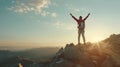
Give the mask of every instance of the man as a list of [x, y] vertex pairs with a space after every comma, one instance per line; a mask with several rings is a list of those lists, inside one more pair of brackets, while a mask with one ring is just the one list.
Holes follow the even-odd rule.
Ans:
[[80, 18], [78, 19], [75, 17], [70, 13], [70, 14], [75, 21], [76, 19], [76, 21], [78, 25], [78, 44], [80, 44], [80, 37], [82, 34], [84, 45], [86, 43], [85, 38], [84, 32], [85, 26], [85, 22], [88, 17], [89, 17], [90, 13], [83, 19], [82, 20], [82, 16], [78, 17]]

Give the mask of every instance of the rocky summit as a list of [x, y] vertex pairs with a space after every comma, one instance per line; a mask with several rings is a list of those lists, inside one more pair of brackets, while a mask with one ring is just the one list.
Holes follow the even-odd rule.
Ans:
[[75, 45], [72, 43], [66, 45], [65, 48], [61, 48], [56, 54], [52, 61], [49, 63], [48, 67], [120, 67], [120, 34], [118, 35], [114, 34], [112, 35], [108, 38], [100, 42], [96, 43], [89, 43], [89, 42], [85, 44], [79, 44]]

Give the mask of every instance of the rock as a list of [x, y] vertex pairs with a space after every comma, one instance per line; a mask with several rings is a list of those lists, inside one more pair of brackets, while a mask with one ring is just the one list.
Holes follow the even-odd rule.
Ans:
[[66, 45], [65, 48], [62, 48], [58, 51], [53, 59], [53, 61], [51, 61], [48, 67], [120, 67], [120, 50], [119, 52], [120, 46], [119, 48], [120, 44], [120, 35], [113, 34], [115, 35], [112, 35], [108, 38], [98, 43], [86, 43], [86, 45], [81, 44], [75, 45], [72, 43]]
[[83, 67], [79, 64], [76, 64], [76, 67]]
[[107, 57], [101, 66], [102, 67], [114, 67], [115, 63], [112, 59], [113, 58]]
[[81, 50], [81, 46], [79, 45], [74, 45], [72, 42], [71, 44], [67, 44], [65, 48], [64, 49], [62, 48], [57, 52], [55, 57], [53, 61], [50, 63], [50, 67], [95, 67], [95, 65], [92, 61], [91, 63], [91, 59], [86, 55], [84, 51]]

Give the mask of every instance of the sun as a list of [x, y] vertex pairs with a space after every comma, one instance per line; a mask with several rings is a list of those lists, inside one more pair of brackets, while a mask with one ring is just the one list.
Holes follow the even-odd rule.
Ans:
[[93, 37], [91, 41], [94, 42], [98, 42], [104, 39], [102, 38], [104, 37], [98, 36], [97, 37]]

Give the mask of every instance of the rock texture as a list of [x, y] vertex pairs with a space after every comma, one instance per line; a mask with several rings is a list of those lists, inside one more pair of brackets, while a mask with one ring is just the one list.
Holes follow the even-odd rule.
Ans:
[[98, 43], [89, 43], [89, 42], [84, 45], [85, 44], [79, 44], [75, 45], [72, 43], [66, 45], [65, 48], [61, 48], [56, 54], [52, 61], [49, 63], [49, 67], [120, 67], [120, 34], [116, 35], [117, 34], [114, 34], [112, 35], [108, 38]]

